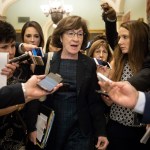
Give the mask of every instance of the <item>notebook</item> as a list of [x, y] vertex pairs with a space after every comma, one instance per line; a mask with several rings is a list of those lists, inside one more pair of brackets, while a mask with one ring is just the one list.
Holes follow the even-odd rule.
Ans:
[[37, 131], [37, 145], [41, 148], [43, 149], [46, 145], [48, 138], [50, 134], [51, 129], [53, 124], [55, 114], [53, 109], [50, 108], [44, 105], [41, 105], [41, 106], [38, 116], [36, 125]]

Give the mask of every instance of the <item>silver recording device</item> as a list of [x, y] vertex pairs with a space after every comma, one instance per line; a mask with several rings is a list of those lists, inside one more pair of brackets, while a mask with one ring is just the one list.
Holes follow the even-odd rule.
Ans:
[[29, 59], [30, 57], [29, 53], [26, 53], [22, 55], [14, 58], [10, 60], [9, 59], [9, 63], [21, 62]]
[[8, 63], [17, 63], [15, 62], [21, 63], [22, 61], [29, 60], [29, 59], [33, 61], [31, 62], [36, 65], [44, 65], [44, 63], [42, 57], [44, 57], [44, 55], [43, 51], [41, 47], [36, 48], [32, 49], [31, 54], [27, 53], [21, 55], [10, 60], [9, 61]]

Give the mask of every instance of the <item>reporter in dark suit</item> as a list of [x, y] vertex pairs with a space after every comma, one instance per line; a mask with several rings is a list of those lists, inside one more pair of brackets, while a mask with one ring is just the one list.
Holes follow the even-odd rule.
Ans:
[[133, 111], [138, 113], [141, 114], [142, 114], [141, 119], [142, 122], [147, 124], [150, 123], [150, 93], [146, 93], [138, 91], [128, 82], [99, 82], [100, 86], [109, 94], [109, 96], [113, 102], [121, 106], [128, 108], [133, 109]]
[[[25, 83], [23, 84], [18, 83], [13, 85], [9, 85], [1, 88], [0, 91], [0, 108], [4, 108], [10, 106], [23, 103], [26, 103], [32, 100], [32, 99], [39, 98], [45, 95], [50, 94], [45, 91], [41, 89], [36, 85], [39, 81], [45, 77], [46, 76], [34, 76]], [[13, 74], [16, 69], [17, 66], [18, 68], [18, 64], [14, 63], [10, 64], [6, 64], [6, 66], [2, 69], [0, 73], [7, 76], [7, 78], [9, 78], [14, 75]]]

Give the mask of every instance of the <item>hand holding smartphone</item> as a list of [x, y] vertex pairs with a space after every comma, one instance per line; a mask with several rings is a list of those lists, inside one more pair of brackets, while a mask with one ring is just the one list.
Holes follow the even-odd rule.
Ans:
[[32, 49], [31, 53], [32, 51], [32, 55], [31, 58], [34, 64], [39, 65], [44, 65], [44, 63], [42, 59], [43, 56], [44, 58], [44, 54], [43, 51], [41, 47], [36, 48]]
[[109, 69], [113, 69], [112, 68], [108, 62], [95, 58], [93, 58], [97, 66], [105, 66]]
[[107, 81], [112, 82], [112, 80], [111, 80], [102, 74], [98, 72], [97, 75], [99, 81]]
[[40, 47], [32, 49], [32, 52], [33, 56], [39, 56], [44, 57], [44, 53], [43, 52], [42, 47]]
[[106, 92], [104, 92], [100, 90], [96, 90], [96, 92], [107, 97], [109, 97], [108, 93]]
[[57, 83], [58, 84], [63, 80], [61, 76], [59, 74], [55, 74], [51, 72], [52, 73], [50, 73], [42, 80], [37, 84], [42, 88], [47, 91], [51, 91], [56, 85], [57, 87]]

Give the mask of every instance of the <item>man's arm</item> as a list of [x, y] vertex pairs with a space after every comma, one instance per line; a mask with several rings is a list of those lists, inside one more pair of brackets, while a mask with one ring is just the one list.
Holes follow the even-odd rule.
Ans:
[[38, 47], [35, 45], [24, 43], [22, 43], [16, 42], [16, 46], [15, 44], [16, 50], [15, 57], [19, 56], [26, 52], [33, 51], [31, 50]]
[[150, 93], [145, 93], [146, 101], [143, 114], [142, 118], [142, 122], [147, 123], [145, 124], [149, 124], [150, 122]]
[[150, 123], [150, 93], [146, 93], [137, 91], [132, 85], [127, 82], [99, 82], [100, 86], [106, 91], [113, 102], [121, 106], [128, 108], [133, 109], [133, 111], [138, 113], [142, 115], [140, 117], [141, 121], [141, 122], [148, 123]]
[[22, 87], [20, 83], [16, 84], [15, 84], [3, 87], [0, 89], [0, 108], [4, 108], [10, 106], [16, 105], [18, 104], [25, 103], [24, 95], [22, 89]]
[[42, 97], [52, 93], [59, 89], [62, 85], [62, 83], [59, 84], [55, 87], [49, 92], [46, 91], [40, 88], [37, 84], [40, 81], [44, 78], [45, 78], [45, 75], [40, 75], [38, 76], [34, 75], [25, 83], [20, 84], [20, 83], [15, 84], [6, 86], [1, 88], [0, 91], [0, 108], [4, 108], [10, 106], [23, 103], [26, 103], [32, 100], [41, 98]]
[[141, 122], [144, 123], [149, 124], [150, 122], [150, 93], [139, 92], [139, 96], [136, 104], [133, 110], [133, 111], [138, 113], [141, 114], [140, 119]]

